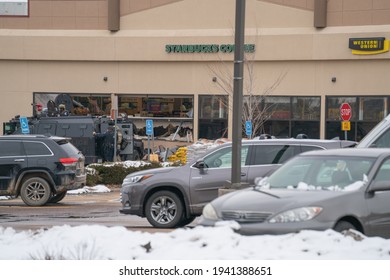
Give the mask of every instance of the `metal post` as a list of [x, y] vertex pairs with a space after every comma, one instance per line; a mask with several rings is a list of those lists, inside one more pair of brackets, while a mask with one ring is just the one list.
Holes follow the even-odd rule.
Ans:
[[152, 136], [148, 135], [147, 138], [148, 136], [148, 161], [150, 161], [150, 137]]
[[117, 118], [118, 116], [116, 108], [114, 111], [115, 111], [114, 118], [114, 151], [113, 162], [116, 162], [117, 160], [117, 155], [116, 157], [117, 151], [117, 132], [118, 134], [117, 127]]
[[234, 65], [234, 73], [233, 96], [233, 109], [232, 154], [232, 164], [231, 183], [233, 188], [240, 187], [241, 179], [241, 158], [242, 124], [242, 114], [243, 92], [243, 81], [244, 47], [245, 16], [245, 0], [236, 0], [236, 8], [235, 31], [235, 42]]

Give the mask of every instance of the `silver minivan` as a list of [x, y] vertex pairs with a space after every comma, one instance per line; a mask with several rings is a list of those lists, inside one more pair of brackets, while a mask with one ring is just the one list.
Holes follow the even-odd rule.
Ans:
[[[171, 228], [184, 226], [192, 222], [196, 217], [201, 215], [203, 207], [209, 202], [218, 196], [218, 191], [231, 177], [232, 143], [227, 143], [209, 151], [199, 158], [179, 167], [168, 167], [146, 170], [129, 174], [124, 180], [121, 189], [121, 200], [122, 206], [121, 213], [146, 217], [152, 226], [162, 228]], [[262, 140], [246, 140], [242, 142], [241, 161], [241, 181], [253, 185], [255, 177], [262, 177], [271, 173], [287, 160], [305, 151], [341, 148], [354, 146], [356, 143], [352, 141], [336, 140], [294, 139], [266, 139]]]

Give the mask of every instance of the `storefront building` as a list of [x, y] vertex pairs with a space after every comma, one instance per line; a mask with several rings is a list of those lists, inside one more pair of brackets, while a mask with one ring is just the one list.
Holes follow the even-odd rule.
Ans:
[[[65, 105], [71, 114], [111, 115], [116, 112], [133, 120], [142, 136], [147, 118], [154, 120], [154, 136], [173, 141], [192, 141], [202, 138], [212, 139], [231, 138], [235, 0], [26, 0], [0, 1], [0, 92], [3, 108], [0, 112], [0, 121], [4, 123], [16, 115], [31, 116], [39, 103], [46, 109], [49, 101]], [[386, 0], [310, 0], [302, 1], [280, 0], [246, 0], [245, 46], [244, 101], [252, 106], [245, 107], [243, 119], [254, 121], [254, 136], [264, 133], [280, 137], [295, 137], [302, 133], [311, 138], [328, 139], [338, 137], [358, 141], [389, 112], [390, 82], [388, 75], [390, 59], [389, 45], [390, 31], [390, 2]], [[351, 107], [348, 131], [342, 123], [341, 107], [345, 102]]]

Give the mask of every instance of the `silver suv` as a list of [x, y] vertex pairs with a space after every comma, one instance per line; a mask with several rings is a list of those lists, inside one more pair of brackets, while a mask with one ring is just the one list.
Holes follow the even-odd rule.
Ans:
[[[218, 191], [231, 176], [232, 143], [227, 143], [207, 152], [203, 156], [180, 167], [171, 167], [152, 169], [131, 173], [124, 179], [121, 190], [122, 209], [119, 211], [124, 214], [131, 214], [146, 217], [152, 226], [162, 228], [171, 228], [183, 226], [192, 222], [196, 217], [201, 215], [203, 206], [218, 196]], [[243, 140], [242, 145], [241, 175], [242, 182], [253, 184], [256, 177], [263, 177], [277, 169], [282, 163], [296, 155], [306, 151], [313, 150], [353, 147], [356, 143], [351, 141], [335, 140], [288, 139]]]
[[21, 196], [24, 203], [30, 206], [42, 206], [49, 202], [59, 202], [64, 198], [68, 190], [80, 188], [86, 184], [86, 172], [84, 167], [85, 159], [83, 154], [70, 143], [70, 139], [61, 137], [37, 135], [8, 135], [6, 136], [0, 136], [0, 195], [5, 196]]

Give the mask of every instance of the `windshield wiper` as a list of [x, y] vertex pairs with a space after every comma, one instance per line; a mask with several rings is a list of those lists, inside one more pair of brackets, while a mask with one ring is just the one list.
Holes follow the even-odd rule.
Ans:
[[280, 199], [280, 197], [278, 196], [262, 190], [261, 191], [260, 187], [255, 185], [253, 188], [253, 190], [254, 190], [267, 195]]

